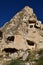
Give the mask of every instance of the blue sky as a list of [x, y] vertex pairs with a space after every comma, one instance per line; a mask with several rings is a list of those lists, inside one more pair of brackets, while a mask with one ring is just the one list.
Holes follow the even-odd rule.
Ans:
[[0, 27], [1, 27], [7, 22], [19, 11], [23, 8], [23, 7], [28, 6], [32, 7], [34, 11], [35, 12], [38, 19], [42, 21], [43, 24], [43, 0], [0, 0]]

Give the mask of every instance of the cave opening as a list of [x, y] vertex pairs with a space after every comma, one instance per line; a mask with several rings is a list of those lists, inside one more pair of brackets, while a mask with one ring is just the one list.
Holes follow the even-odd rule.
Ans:
[[5, 48], [1, 51], [7, 53], [14, 53], [18, 51], [18, 49], [12, 48]]
[[37, 21], [30, 21], [29, 19], [29, 24], [35, 23]]
[[37, 29], [38, 29], [41, 28], [35, 25], [33, 26]]
[[14, 41], [14, 36], [9, 36], [7, 39], [7, 41]]
[[28, 45], [33, 46], [34, 46], [34, 42], [29, 40], [26, 40]]
[[33, 28], [33, 25], [30, 25], [30, 28]]

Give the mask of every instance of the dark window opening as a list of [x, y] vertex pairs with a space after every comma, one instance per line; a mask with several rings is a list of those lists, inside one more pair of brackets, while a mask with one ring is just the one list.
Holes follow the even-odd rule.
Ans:
[[33, 25], [30, 25], [30, 28], [33, 28]]
[[35, 25], [33, 26], [38, 29], [39, 29], [39, 27]]
[[14, 41], [14, 36], [10, 36], [6, 39], [9, 41]]
[[26, 40], [28, 45], [33, 46], [34, 46], [34, 42], [29, 40]]
[[17, 52], [18, 50], [14, 48], [6, 48], [2, 50], [2, 52], [11, 53]]
[[3, 33], [4, 32], [0, 31], [0, 39], [4, 38], [3, 37]]
[[35, 21], [29, 21], [30, 24], [35, 23]]

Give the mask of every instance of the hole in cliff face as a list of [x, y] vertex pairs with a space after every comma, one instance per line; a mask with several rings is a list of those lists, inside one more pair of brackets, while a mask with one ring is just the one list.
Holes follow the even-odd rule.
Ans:
[[6, 48], [2, 50], [2, 52], [9, 53], [14, 53], [18, 51], [17, 49], [13, 48]]
[[33, 28], [33, 25], [30, 25], [30, 28]]
[[33, 26], [37, 29], [38, 29], [41, 28], [35, 25]]
[[15, 37], [13, 36], [8, 36], [5, 41], [7, 43], [15, 42], [14, 41]]
[[34, 46], [34, 42], [29, 40], [26, 40], [28, 45], [33, 46]]
[[9, 41], [14, 41], [14, 36], [10, 36], [6, 39]]
[[29, 24], [35, 23], [37, 21], [29, 21]]

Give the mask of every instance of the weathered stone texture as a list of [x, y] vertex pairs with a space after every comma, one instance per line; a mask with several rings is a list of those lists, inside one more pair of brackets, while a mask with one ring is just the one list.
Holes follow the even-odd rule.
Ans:
[[[0, 29], [0, 32], [2, 31], [3, 34], [0, 33], [0, 48], [1, 51], [6, 48], [14, 48], [19, 50], [23, 50], [24, 51], [28, 49], [29, 50], [34, 50], [43, 49], [43, 23], [42, 25], [41, 21], [38, 20], [34, 12], [33, 13], [33, 9], [27, 6], [25, 7], [19, 12], [8, 22]], [[27, 41], [28, 39], [28, 43]], [[2, 35], [2, 36], [1, 37], [1, 35]], [[9, 37], [9, 38], [8, 39], [8, 37]]]

